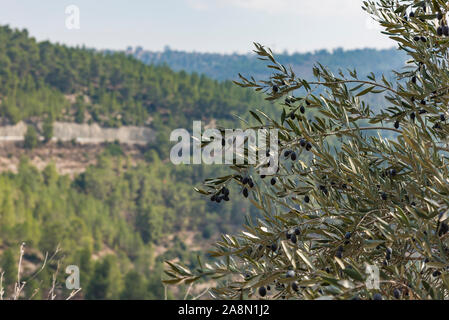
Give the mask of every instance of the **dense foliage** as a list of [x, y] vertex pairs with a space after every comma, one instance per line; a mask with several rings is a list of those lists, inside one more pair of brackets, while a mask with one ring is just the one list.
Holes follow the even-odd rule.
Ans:
[[214, 118], [219, 118], [225, 121], [234, 121], [231, 113], [242, 114], [252, 105], [269, 106], [261, 96], [235, 87], [229, 81], [219, 82], [197, 74], [189, 74], [185, 71], [175, 72], [166, 66], [148, 66], [129, 56], [120, 53], [106, 54], [83, 48], [71, 48], [46, 42], [37, 42], [29, 36], [26, 30], [21, 31], [5, 26], [0, 28], [0, 117], [5, 117], [13, 122], [34, 117], [83, 122], [90, 120], [108, 126], [152, 124], [158, 130], [164, 125], [172, 128], [191, 127], [191, 119], [209, 121]]
[[[394, 81], [372, 75], [362, 80], [355, 71], [333, 73], [321, 65], [312, 68], [316, 80], [306, 81], [275, 60], [271, 51], [256, 43], [257, 55], [267, 62], [274, 72], [267, 80], [258, 82], [241, 77], [238, 85], [264, 91], [270, 101], [279, 100], [285, 103], [285, 111], [274, 119], [259, 113], [261, 129], [279, 128], [280, 167], [276, 174], [262, 180], [255, 165], [235, 165], [233, 174], [221, 178], [206, 180], [201, 192], [212, 196], [232, 184], [244, 189], [252, 204], [259, 209], [260, 216], [244, 224], [245, 231], [236, 235], [223, 235], [211, 254], [220, 258], [214, 265], [210, 264], [195, 272], [179, 264], [169, 263], [166, 283], [177, 284], [212, 277], [220, 280], [211, 292], [212, 297], [226, 299], [267, 297], [274, 299], [449, 299], [449, 247], [448, 237], [449, 199], [447, 138], [449, 131], [447, 123], [449, 98], [448, 47], [449, 29], [447, 19], [448, 1], [380, 0], [363, 2], [363, 8], [386, 29], [384, 33], [397, 42], [399, 49], [408, 54], [408, 69], [397, 71]], [[390, 106], [377, 111], [361, 100], [364, 95], [383, 95]], [[366, 272], [368, 266], [379, 269], [379, 286], [367, 280], [377, 280]], [[315, 111], [312, 121], [306, 121], [310, 111]], [[383, 137], [384, 132], [394, 132], [389, 138]], [[329, 137], [336, 137], [339, 143], [330, 142]], [[255, 185], [248, 187], [248, 176]], [[299, 95], [298, 88], [305, 90], [305, 94]], [[316, 88], [325, 88], [317, 95]], [[239, 196], [231, 193], [231, 200]], [[285, 116], [293, 112], [294, 118]]]
[[[192, 53], [167, 49], [162, 52], [156, 52], [146, 51], [139, 47], [134, 49], [130, 48], [126, 52], [149, 65], [166, 65], [176, 71], [196, 72], [218, 80], [237, 80], [239, 71], [253, 76], [257, 79], [263, 79], [270, 75], [270, 71], [261, 64], [256, 55], [252, 54], [243, 55], [237, 54], [230, 54], [226, 55], [209, 53]], [[378, 50], [365, 48], [366, 49], [344, 50], [340, 48], [331, 52], [327, 50], [322, 50], [306, 53], [295, 53], [291, 54], [283, 53], [276, 54], [277, 59], [287, 65], [291, 66], [293, 70], [303, 78], [307, 80], [313, 79], [312, 66], [318, 62], [327, 66], [331, 71], [335, 71], [356, 68], [360, 74], [365, 75], [371, 72], [377, 75], [390, 74], [391, 70], [402, 68], [407, 57], [403, 52], [393, 49]]]
[[[63, 251], [57, 256], [64, 257], [62, 266], [73, 264], [80, 266], [82, 291], [81, 296], [92, 299], [137, 297], [142, 298], [163, 298], [164, 290], [160, 281], [162, 261], [168, 258], [188, 259], [194, 267], [197, 262], [197, 253], [190, 250], [178, 233], [191, 230], [197, 234], [196, 241], [204, 241], [218, 233], [231, 231], [231, 227], [243, 223], [242, 217], [250, 210], [243, 201], [222, 206], [191, 196], [191, 185], [213, 172], [220, 172], [215, 169], [197, 167], [193, 170], [166, 166], [152, 150], [151, 163], [142, 163], [134, 167], [126, 157], [109, 155], [116, 147], [106, 148], [96, 164], [72, 180], [67, 176], [58, 175], [54, 165], [50, 165], [40, 172], [24, 158], [17, 174], [7, 173], [0, 175], [0, 248], [7, 248], [0, 256], [0, 267], [5, 273], [6, 284], [11, 285], [16, 279], [18, 245], [24, 241], [35, 257], [25, 257], [34, 263], [41, 264], [46, 251], [51, 254], [59, 247]], [[43, 281], [41, 288], [49, 288], [51, 283], [51, 273], [55, 268], [54, 264], [31, 282]], [[166, 246], [168, 251], [157, 257], [154, 252], [157, 246]], [[138, 293], [132, 290], [136, 277], [143, 288]], [[60, 281], [64, 283], [64, 273]]]

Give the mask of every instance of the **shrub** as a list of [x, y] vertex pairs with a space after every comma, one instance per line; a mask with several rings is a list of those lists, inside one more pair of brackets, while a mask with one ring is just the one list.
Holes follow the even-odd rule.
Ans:
[[39, 140], [38, 139], [38, 135], [35, 128], [31, 125], [27, 127], [27, 131], [24, 138], [24, 146], [26, 149], [30, 149], [30, 150], [34, 148], [38, 145]]

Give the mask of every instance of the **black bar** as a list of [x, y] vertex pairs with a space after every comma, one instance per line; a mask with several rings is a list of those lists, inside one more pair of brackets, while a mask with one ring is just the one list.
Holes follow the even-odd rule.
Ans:
[[[432, 310], [432, 314], [437, 314], [439, 307], [444, 313], [449, 303], [445, 301], [273, 301], [269, 300], [249, 301], [213, 301], [207, 300], [205, 301], [0, 301], [0, 313], [9, 311], [23, 316], [27, 314], [34, 316], [41, 314], [52, 314], [56, 316], [68, 315], [82, 319], [82, 317], [98, 315], [103, 317], [110, 315], [123, 320], [140, 319], [160, 319], [164, 320], [175, 319], [190, 319], [194, 320], [207, 319], [325, 319], [356, 317], [363, 320], [366, 316], [370, 318], [377, 316], [381, 319], [392, 316], [394, 312], [403, 317], [408, 314], [412, 315], [424, 310]], [[119, 314], [129, 315], [125, 319]]]

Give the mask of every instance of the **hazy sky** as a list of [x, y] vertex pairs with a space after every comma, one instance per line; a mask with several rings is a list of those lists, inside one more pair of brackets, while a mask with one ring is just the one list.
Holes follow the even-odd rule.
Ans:
[[[12, 27], [27, 28], [32, 36], [40, 40], [48, 40], [73, 45], [84, 45], [101, 49], [124, 49], [128, 46], [141, 46], [150, 50], [161, 50], [167, 45], [174, 49], [190, 51], [231, 53], [235, 52], [244, 53], [252, 50], [252, 42], [259, 42], [277, 51], [309, 51], [317, 49], [342, 47], [347, 49], [367, 47], [382, 48], [390, 47], [394, 44], [379, 32], [366, 13], [360, 8], [362, 0], [127, 0], [39, 0], [0, 0], [0, 25], [8, 24]], [[77, 5], [80, 13], [80, 29], [66, 29], [66, 7], [70, 5]]]

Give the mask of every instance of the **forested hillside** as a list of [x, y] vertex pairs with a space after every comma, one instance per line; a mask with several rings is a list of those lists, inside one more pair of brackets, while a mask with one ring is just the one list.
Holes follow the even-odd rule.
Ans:
[[[204, 74], [214, 79], [220, 80], [237, 79], [239, 73], [243, 72], [248, 75], [253, 75], [257, 80], [269, 76], [267, 68], [252, 54], [243, 55], [239, 54], [228, 55], [208, 53], [192, 53], [167, 49], [161, 52], [146, 51], [142, 47], [128, 48], [127, 53], [150, 65], [166, 65], [175, 70], [182, 70]], [[331, 52], [327, 50], [321, 50], [311, 53], [297, 53], [291, 54], [275, 53], [281, 63], [290, 66], [297, 74], [306, 79], [312, 79], [312, 66], [318, 62], [335, 72], [339, 69], [352, 69], [356, 68], [361, 76], [365, 76], [372, 72], [377, 75], [383, 74], [391, 74], [391, 69], [398, 70], [404, 66], [406, 56], [403, 52], [393, 49], [378, 50], [377, 49], [363, 49], [349, 50], [337, 49]]]
[[[167, 166], [153, 153], [151, 163], [142, 163], [133, 167], [125, 156], [114, 155], [110, 148], [99, 157], [97, 164], [72, 180], [67, 176], [58, 175], [54, 165], [50, 165], [40, 172], [23, 159], [18, 174], [0, 174], [0, 265], [5, 273], [6, 284], [10, 285], [16, 278], [19, 243], [23, 242], [37, 253], [26, 257], [37, 264], [43, 263], [43, 255], [47, 252], [51, 255], [59, 246], [62, 250], [59, 256], [64, 266], [74, 264], [80, 266], [82, 292], [81, 296], [89, 299], [120, 298], [163, 298], [163, 288], [160, 282], [162, 259], [181, 258], [195, 266], [197, 254], [191, 244], [185, 242], [185, 233], [191, 231], [196, 233], [195, 243], [202, 243], [222, 232], [229, 232], [232, 226], [241, 223], [249, 208], [243, 201], [223, 204], [205, 202], [192, 192], [192, 185], [212, 172], [213, 169], [207, 170]], [[27, 297], [38, 286], [48, 288], [57, 265], [53, 263], [28, 284]], [[134, 291], [136, 276], [141, 290]], [[163, 254], [157, 253], [158, 248], [168, 248]], [[64, 282], [63, 273], [60, 280]]]
[[[381, 50], [365, 48], [352, 50], [337, 49], [332, 51], [322, 50], [306, 53], [296, 53], [292, 54], [282, 53], [276, 53], [279, 62], [290, 68], [300, 77], [308, 80], [313, 79], [313, 67], [318, 63], [325, 66], [333, 73], [337, 73], [341, 70], [345, 72], [356, 69], [359, 77], [366, 79], [371, 73], [380, 78], [384, 75], [387, 79], [391, 79], [393, 70], [400, 70], [404, 68], [407, 58], [404, 52], [394, 49], [387, 49]], [[263, 79], [270, 76], [270, 69], [260, 62], [254, 54], [222, 54], [175, 51], [168, 48], [161, 52], [147, 51], [140, 47], [135, 48], [129, 47], [126, 52], [129, 55], [133, 56], [149, 65], [158, 66], [167, 66], [176, 71], [182, 70], [202, 74], [221, 81], [232, 80], [238, 80], [238, 74], [242, 73], [245, 77], [250, 75], [257, 79]], [[386, 101], [382, 96], [370, 95], [363, 98], [372, 105], [375, 111], [385, 108]]]
[[147, 66], [135, 59], [124, 54], [105, 54], [82, 48], [71, 48], [46, 42], [36, 42], [26, 30], [20, 31], [7, 27], [0, 27], [0, 98], [1, 102], [0, 117], [5, 117], [12, 122], [35, 117], [49, 117], [53, 119], [82, 122], [90, 120], [106, 126], [141, 125], [152, 123], [156, 127], [165, 126], [190, 127], [190, 119], [200, 119], [207, 120], [218, 118], [232, 120], [230, 113], [243, 114], [251, 106], [265, 104], [261, 97], [236, 87], [230, 82], [221, 83], [197, 74], [189, 74], [184, 71], [176, 72], [166, 66]]

